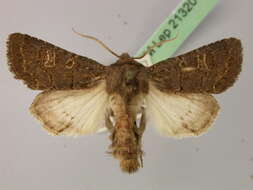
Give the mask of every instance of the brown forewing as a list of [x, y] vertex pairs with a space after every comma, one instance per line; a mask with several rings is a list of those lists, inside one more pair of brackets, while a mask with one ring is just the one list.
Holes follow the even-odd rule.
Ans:
[[149, 76], [150, 80], [162, 91], [174, 91], [196, 93], [220, 93], [224, 91], [231, 86], [232, 86], [241, 70], [242, 56], [242, 48], [240, 40], [233, 38], [229, 38], [207, 45], [180, 56], [168, 59], [160, 62], [148, 68]]
[[23, 80], [28, 87], [35, 90], [40, 90], [53, 89], [57, 90], [70, 89], [82, 89], [94, 86], [100, 80], [104, 78], [105, 72], [105, 66], [102, 65], [91, 59], [74, 54], [51, 44], [28, 35], [18, 33], [10, 34], [7, 44], [8, 51], [7, 56], [10, 69], [15, 75], [15, 78]]

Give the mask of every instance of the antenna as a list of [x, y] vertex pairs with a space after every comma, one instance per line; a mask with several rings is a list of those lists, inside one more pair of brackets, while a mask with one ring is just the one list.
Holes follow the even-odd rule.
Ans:
[[91, 39], [97, 42], [112, 54], [117, 57], [120, 58], [120, 56], [116, 53], [113, 51], [101, 41], [98, 39], [92, 36], [87, 35], [83, 34], [80, 33], [74, 30], [74, 28], [72, 28], [72, 31], [76, 34], [82, 37], [86, 38]]
[[179, 32], [178, 31], [176, 37], [166, 40], [161, 41], [157, 43], [152, 46], [147, 48], [147, 49], [143, 54], [143, 55], [137, 57], [133, 57], [133, 59], [141, 59], [147, 55], [149, 53], [155, 48], [158, 46], [160, 46], [164, 44], [165, 43], [170, 42], [174, 40], [178, 37]]

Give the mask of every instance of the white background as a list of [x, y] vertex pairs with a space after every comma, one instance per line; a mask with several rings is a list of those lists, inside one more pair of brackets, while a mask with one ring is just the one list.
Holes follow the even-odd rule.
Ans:
[[186, 41], [176, 54], [180, 54], [198, 47], [220, 39], [233, 36], [241, 39], [244, 47], [244, 58], [243, 69], [239, 79], [234, 86], [223, 94], [216, 96], [221, 105], [221, 111], [213, 127], [207, 134], [197, 138], [190, 138], [183, 140], [177, 140], [160, 137], [152, 127], [148, 125], [143, 141], [143, 148], [145, 152], [144, 163], [144, 168], [137, 173], [132, 175], [121, 173], [117, 161], [105, 153], [110, 142], [107, 134], [104, 134], [75, 138], [54, 137], [47, 135], [38, 122], [28, 113], [28, 108], [38, 92], [30, 90], [19, 81], [13, 79], [13, 75], [9, 72], [6, 59], [6, 40], [9, 34], [15, 32], [26, 33], [52, 43], [75, 53], [87, 56], [107, 65], [115, 61], [114, 57], [92, 41], [80, 38], [71, 31], [72, 27], [81, 32], [96, 36], [118, 52], [128, 52], [133, 56], [153, 32], [181, 0], [105, 0], [77, 0], [73, 1], [59, 0], [45, 0], [41, 1], [29, 0], [0, 0], [0, 103], [0, 190], [25, 190], [29, 189], [44, 190], [95, 190], [99, 189], [108, 190], [142, 189], [149, 190], [159, 189], [182, 190], [253, 190], [253, 152], [252, 97], [253, 71], [252, 18], [251, 14], [253, 5], [252, 0], [223, 0]]

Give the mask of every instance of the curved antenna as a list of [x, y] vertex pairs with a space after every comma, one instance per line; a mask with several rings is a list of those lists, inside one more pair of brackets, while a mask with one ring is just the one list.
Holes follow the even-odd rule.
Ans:
[[143, 55], [137, 57], [133, 57], [133, 59], [142, 59], [144, 57], [154, 49], [155, 47], [163, 45], [165, 43], [170, 42], [174, 40], [178, 37], [179, 32], [178, 31], [176, 37], [166, 40], [161, 41], [157, 43], [152, 46], [147, 48], [147, 49], [143, 54]]
[[91, 39], [97, 42], [112, 54], [117, 57], [120, 58], [120, 56], [116, 53], [113, 51], [101, 41], [98, 39], [92, 36], [87, 35], [83, 34], [80, 33], [74, 30], [74, 28], [72, 28], [72, 31], [76, 34], [82, 37], [86, 38]]

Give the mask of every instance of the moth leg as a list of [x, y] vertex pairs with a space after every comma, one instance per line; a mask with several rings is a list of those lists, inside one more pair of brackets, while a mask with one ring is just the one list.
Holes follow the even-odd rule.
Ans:
[[112, 122], [110, 118], [112, 114], [111, 115], [111, 111], [110, 110], [108, 114], [106, 114], [105, 123], [107, 129], [112, 133], [114, 132], [114, 127]]
[[138, 143], [140, 147], [139, 157], [141, 165], [142, 168], [143, 166], [143, 151], [141, 149], [141, 139], [146, 127], [146, 116], [144, 108], [142, 108], [141, 111], [141, 118], [139, 127], [137, 129], [138, 139]]
[[140, 125], [137, 131], [139, 136], [142, 137], [143, 134], [145, 130], [146, 126], [146, 115], [143, 107], [142, 109], [142, 113], [140, 114], [142, 114], [141, 118]]
[[112, 133], [114, 131], [114, 127], [113, 124], [110, 119], [110, 116], [107, 116], [106, 119], [105, 124], [107, 129]]

